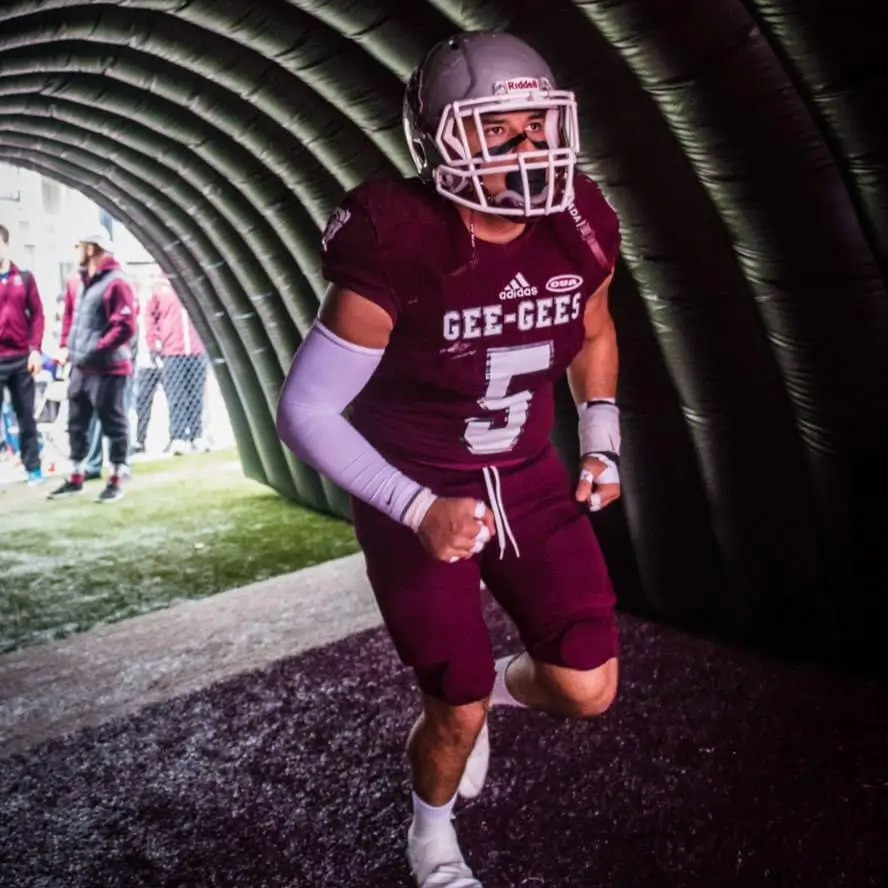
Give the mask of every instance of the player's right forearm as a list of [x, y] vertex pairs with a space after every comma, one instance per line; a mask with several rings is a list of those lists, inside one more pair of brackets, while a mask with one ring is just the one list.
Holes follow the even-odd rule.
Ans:
[[382, 511], [416, 531], [436, 497], [433, 493], [395, 468], [343, 417], [342, 413], [366, 385], [381, 360], [384, 350], [364, 348], [345, 341], [328, 330], [319, 322], [315, 323], [296, 355], [282, 390], [277, 413], [277, 431], [280, 438], [298, 457], [350, 493]]
[[[397, 521], [418, 527], [432, 501], [419, 483], [414, 481], [389, 464], [341, 414], [318, 411], [302, 403], [286, 403], [283, 399], [278, 412], [277, 430], [280, 438], [297, 456], [353, 495], [376, 507]], [[411, 519], [417, 508], [425, 506], [418, 521]]]

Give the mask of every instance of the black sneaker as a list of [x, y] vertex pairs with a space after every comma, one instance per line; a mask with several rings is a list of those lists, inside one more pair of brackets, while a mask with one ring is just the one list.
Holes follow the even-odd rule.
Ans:
[[121, 486], [117, 483], [113, 481], [109, 481], [95, 501], [99, 503], [108, 503], [120, 500], [124, 496], [124, 492]]
[[97, 471], [92, 471], [88, 470], [84, 472], [84, 482], [101, 479], [102, 475], [101, 470]]
[[52, 500], [83, 492], [83, 486], [82, 482], [75, 482], [68, 479], [59, 487], [48, 494], [47, 499]]

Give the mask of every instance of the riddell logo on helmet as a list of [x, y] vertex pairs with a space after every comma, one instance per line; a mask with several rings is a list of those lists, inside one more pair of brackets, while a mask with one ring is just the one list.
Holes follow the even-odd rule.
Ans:
[[540, 90], [541, 84], [539, 79], [531, 78], [519, 78], [504, 81], [502, 85], [506, 92], [513, 92], [536, 91]]

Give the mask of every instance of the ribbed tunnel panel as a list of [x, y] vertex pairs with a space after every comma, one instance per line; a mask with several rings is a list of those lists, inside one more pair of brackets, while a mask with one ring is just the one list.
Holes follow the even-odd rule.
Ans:
[[[318, 259], [320, 230], [344, 191], [369, 176], [410, 173], [399, 117], [403, 80], [432, 43], [461, 27], [505, 27], [537, 46], [581, 102], [584, 168], [599, 181], [621, 217], [624, 243], [612, 300], [621, 346], [624, 502], [596, 519], [624, 607], [694, 628], [888, 671], [872, 628], [877, 598], [888, 582], [888, 561], [871, 516], [882, 510], [888, 430], [888, 150], [882, 122], [888, 117], [888, 77], [875, 5], [858, 0], [836, 6], [777, 0], [698, 0], [675, 5], [645, 0], [481, 0], [269, 2], [214, 0], [103, 3], [17, 0], [0, 8], [0, 158], [34, 169], [82, 190], [131, 228], [166, 270], [209, 346], [248, 475], [311, 507], [348, 516], [347, 497], [283, 449], [274, 435], [275, 404], [286, 369], [324, 294]], [[565, 387], [561, 387], [556, 442], [568, 460], [575, 449], [575, 416]]]

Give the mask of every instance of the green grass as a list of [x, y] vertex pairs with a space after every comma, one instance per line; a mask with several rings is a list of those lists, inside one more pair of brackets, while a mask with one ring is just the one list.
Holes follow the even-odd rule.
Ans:
[[267, 488], [244, 478], [234, 450], [138, 464], [122, 502], [103, 506], [92, 501], [101, 488], [100, 481], [87, 484], [85, 493], [68, 500], [49, 502], [44, 498], [51, 482], [31, 491], [21, 484], [1, 489], [0, 507], [0, 653], [63, 637], [97, 626], [153, 611], [186, 599], [200, 598], [356, 552], [358, 548], [350, 524], [295, 506]]

